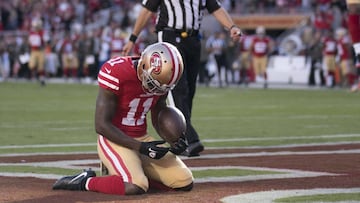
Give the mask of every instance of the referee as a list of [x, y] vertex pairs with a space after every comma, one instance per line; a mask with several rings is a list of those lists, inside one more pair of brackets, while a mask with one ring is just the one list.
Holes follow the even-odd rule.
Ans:
[[[142, 0], [143, 7], [136, 21], [128, 43], [123, 47], [124, 55], [128, 55], [133, 46], [136, 41], [137, 37], [150, 19], [153, 13], [157, 13], [156, 31], [158, 35], [158, 40], [171, 43], [177, 47], [183, 56], [185, 70], [182, 77], [176, 86], [172, 91], [173, 101], [176, 107], [180, 109], [184, 115], [187, 123], [186, 138], [189, 146], [183, 155], [188, 156], [199, 156], [199, 153], [205, 149], [200, 141], [199, 136], [191, 122], [192, 103], [195, 94], [197, 77], [200, 65], [200, 54], [201, 48], [199, 32], [203, 13], [206, 10], [214, 16], [230, 33], [231, 38], [238, 41], [242, 31], [236, 26], [224, 8], [223, 8], [218, 0]], [[170, 97], [170, 104], [172, 100]]]

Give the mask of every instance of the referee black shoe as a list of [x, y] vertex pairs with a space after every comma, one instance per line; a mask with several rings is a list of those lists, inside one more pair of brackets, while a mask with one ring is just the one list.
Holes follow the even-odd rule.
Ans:
[[199, 141], [196, 142], [192, 143], [189, 143], [187, 148], [181, 155], [189, 157], [193, 157], [200, 156], [200, 154], [198, 154], [204, 150], [204, 148], [203, 144]]
[[54, 190], [60, 190], [58, 189], [66, 190], [70, 190], [85, 191], [85, 185], [88, 178], [97, 176], [96, 175], [96, 173], [90, 169], [88, 170], [84, 170], [83, 172], [73, 176], [66, 176], [60, 179], [55, 182], [52, 188]]

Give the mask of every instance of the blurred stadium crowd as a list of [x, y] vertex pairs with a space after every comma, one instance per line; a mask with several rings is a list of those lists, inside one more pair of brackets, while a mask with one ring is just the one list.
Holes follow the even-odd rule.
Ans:
[[[98, 69], [106, 60], [115, 55], [119, 55], [123, 46], [127, 40], [134, 22], [141, 7], [140, 1], [124, 0], [0, 0], [0, 75], [2, 79], [12, 78], [41, 79], [55, 77], [92, 80], [96, 79]], [[222, 0], [222, 5], [232, 14], [254, 14], [305, 13], [310, 16], [307, 21], [301, 24], [293, 30], [299, 37], [301, 47], [294, 53], [291, 45], [298, 43], [296, 39], [283, 46], [284, 36], [280, 37], [264, 28], [263, 32], [269, 40], [269, 46], [265, 56], [297, 54], [307, 56], [311, 62], [312, 70], [321, 69], [321, 85], [351, 85], [354, 81], [355, 64], [351, 52], [351, 43], [347, 35], [346, 24], [346, 5], [344, 0]], [[221, 63], [215, 63], [219, 68], [224, 68], [225, 76], [229, 75], [233, 78], [226, 78], [225, 84], [248, 82], [255, 82], [256, 78], [251, 66], [240, 60], [250, 60], [251, 56], [247, 57], [240, 57], [246, 50], [245, 46], [251, 47], [251, 39], [244, 46], [242, 42], [232, 42], [219, 32], [209, 33], [203, 33], [202, 37], [204, 50], [202, 55], [203, 67], [200, 72], [199, 82], [208, 84], [214, 75], [220, 75], [221, 71], [210, 70], [208, 61], [221, 54], [223, 58]], [[334, 39], [335, 45], [334, 56], [338, 65], [345, 58], [348, 62], [348, 66], [334, 69], [332, 67], [318, 68], [324, 66], [323, 60], [326, 54], [324, 48], [328, 38]], [[157, 37], [154, 33], [154, 17], [139, 38], [132, 54], [137, 56], [147, 44], [155, 42]], [[342, 45], [349, 53], [345, 56], [341, 56], [338, 50], [338, 44]], [[250, 36], [257, 37], [257, 29], [244, 31]], [[309, 78], [309, 85], [315, 85], [313, 71]], [[219, 85], [223, 85], [219, 76]], [[222, 39], [220, 43], [214, 39]]]

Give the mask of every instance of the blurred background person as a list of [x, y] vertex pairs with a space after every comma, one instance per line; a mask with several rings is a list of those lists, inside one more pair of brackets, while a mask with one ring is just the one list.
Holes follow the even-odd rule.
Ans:
[[347, 0], [348, 20], [348, 22], [349, 32], [352, 39], [353, 46], [356, 62], [357, 83], [353, 85], [351, 91], [356, 91], [360, 89], [360, 0]]
[[111, 29], [108, 27], [104, 27], [101, 32], [100, 37], [100, 46], [98, 60], [99, 58], [99, 65], [98, 63], [99, 68], [110, 58], [111, 50], [111, 44], [110, 46], [111, 40], [111, 34], [112, 36]]
[[206, 45], [207, 37], [205, 32], [202, 32], [200, 40], [201, 40], [201, 50], [200, 59], [199, 74], [198, 79], [199, 77], [199, 82], [200, 84], [204, 84], [207, 86], [209, 86], [209, 84], [213, 75], [211, 77], [207, 68], [207, 65], [209, 57], [209, 52], [207, 49]]
[[245, 35], [241, 37], [239, 43], [240, 63], [240, 77], [239, 84], [244, 84], [247, 86], [250, 81], [250, 75], [252, 70], [251, 63], [251, 55], [250, 50], [252, 42], [253, 37], [250, 35]]
[[72, 37], [70, 32], [66, 32], [65, 35], [64, 41], [62, 42], [61, 49], [61, 57], [63, 69], [63, 75], [66, 79], [70, 78], [75, 79], [77, 78], [78, 74], [79, 61], [75, 44], [75, 40]]
[[321, 40], [322, 45], [323, 63], [323, 69], [327, 73], [323, 75], [326, 77], [326, 85], [329, 87], [334, 87], [336, 84], [335, 78], [336, 64], [337, 46], [337, 42], [335, 38], [334, 33], [332, 29], [331, 29], [324, 33], [324, 35]]
[[84, 53], [83, 53], [85, 58], [83, 66], [83, 75], [85, 76], [85, 80], [87, 80], [90, 82], [91, 80], [95, 80], [97, 77], [97, 65], [96, 60], [97, 62], [96, 55], [96, 48], [97, 40], [95, 36], [93, 31], [90, 31], [85, 34], [84, 47]]
[[50, 42], [48, 42], [45, 49], [45, 74], [48, 78], [56, 76], [58, 69], [59, 67], [60, 69], [60, 63], [54, 47]]
[[121, 56], [122, 54], [123, 48], [125, 44], [125, 34], [123, 34], [120, 28], [116, 28], [114, 31], [113, 35], [111, 39], [110, 46], [111, 47], [110, 50], [111, 54], [110, 57], [112, 58], [116, 56]]
[[76, 52], [78, 60], [77, 76], [80, 77], [78, 78], [84, 77], [87, 79], [88, 74], [88, 70], [86, 69], [85, 62], [87, 53], [87, 49], [90, 48], [86, 46], [87, 35], [86, 33], [81, 31], [81, 28], [78, 32], [77, 36], [78, 36], [77, 40], [74, 40], [74, 46], [75, 46], [77, 51]]
[[217, 67], [218, 85], [219, 87], [223, 87], [223, 75], [224, 73], [225, 83], [227, 87], [229, 84], [227, 72], [228, 67], [227, 66], [226, 51], [227, 47], [226, 40], [226, 36], [224, 32], [220, 31], [214, 33], [213, 37], [209, 38], [209, 42], [207, 44], [207, 48], [211, 55], [213, 55], [215, 59]]
[[256, 35], [253, 37], [251, 46], [250, 51], [251, 49], [252, 64], [256, 77], [256, 82], [257, 82], [262, 79], [264, 81], [263, 83], [263, 87], [266, 88], [268, 87], [267, 79], [267, 73], [266, 71], [268, 63], [268, 59], [274, 45], [274, 43], [272, 39], [266, 35], [266, 32], [265, 27], [259, 25], [256, 29]]
[[226, 73], [225, 73], [228, 78], [228, 82], [232, 84], [235, 84], [235, 80], [238, 79], [234, 76], [239, 76], [234, 74], [237, 72], [234, 67], [235, 67], [238, 61], [237, 62], [238, 48], [238, 41], [233, 41], [229, 36], [224, 33], [226, 45], [225, 51], [226, 63], [226, 70], [225, 68]]
[[14, 72], [15, 77], [18, 78], [23, 78], [30, 79], [31, 77], [31, 75], [28, 64], [29, 64], [30, 56], [30, 47], [27, 35], [22, 35], [19, 41], [17, 58], [17, 62], [19, 66], [19, 68], [18, 70]]
[[4, 41], [0, 40], [0, 75], [2, 80], [7, 80], [10, 74], [10, 59], [9, 54], [6, 48], [6, 45]]
[[356, 59], [356, 65], [359, 69], [360, 67], [360, 0], [347, 0], [348, 22], [348, 28], [350, 36], [352, 40], [353, 48], [355, 53]]
[[40, 80], [40, 85], [45, 85], [44, 71], [45, 55], [44, 51], [45, 45], [44, 32], [42, 28], [42, 23], [41, 19], [37, 18], [36, 18], [32, 20], [31, 24], [31, 28], [28, 39], [31, 48], [30, 53], [30, 58], [29, 63], [28, 65], [31, 72], [31, 77], [32, 79], [37, 78]]
[[325, 86], [325, 81], [323, 68], [322, 61], [323, 60], [322, 55], [323, 57], [322, 50], [322, 44], [320, 40], [321, 40], [321, 33], [322, 32], [313, 30], [312, 38], [311, 39], [307, 45], [305, 53], [306, 57], [306, 59], [310, 60], [310, 71], [309, 75], [308, 84], [310, 86], [315, 86], [316, 84], [316, 77], [315, 75], [317, 71], [319, 74], [320, 82], [320, 86]]
[[345, 28], [341, 27], [336, 30], [337, 48], [338, 65], [340, 69], [340, 73], [341, 79], [340, 86], [342, 87], [346, 87], [352, 84], [351, 74], [353, 65], [351, 55], [352, 55], [352, 51], [351, 40]]

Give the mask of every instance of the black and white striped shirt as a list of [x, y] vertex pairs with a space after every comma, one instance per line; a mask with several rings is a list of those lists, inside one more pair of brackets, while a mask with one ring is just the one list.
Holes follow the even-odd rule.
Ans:
[[143, 0], [142, 5], [149, 10], [153, 12], [159, 12], [157, 20], [156, 30], [159, 31], [163, 30], [166, 27], [178, 30], [189, 30], [187, 29], [199, 30], [200, 28], [204, 9], [207, 9], [208, 12], [211, 13], [222, 7], [218, 0]]

